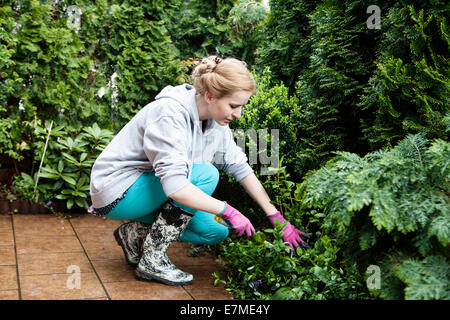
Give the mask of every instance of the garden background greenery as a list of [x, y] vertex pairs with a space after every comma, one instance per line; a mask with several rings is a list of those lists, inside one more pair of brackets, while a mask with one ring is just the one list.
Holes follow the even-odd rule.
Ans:
[[[214, 275], [238, 299], [450, 299], [449, 243], [450, 239], [450, 187], [449, 36], [448, 21], [450, 5], [448, 1], [431, 1], [315, 0], [272, 0], [265, 4], [259, 1], [239, 0], [184, 0], [6, 1], [0, 6], [0, 147], [1, 169], [12, 173], [2, 183], [2, 196], [9, 199], [24, 199], [41, 203], [56, 212], [54, 204], [62, 201], [68, 210], [85, 213], [89, 203], [89, 179], [91, 166], [101, 151], [122, 127], [165, 86], [190, 82], [189, 74], [202, 57], [213, 54], [246, 60], [258, 83], [258, 91], [243, 109], [242, 117], [229, 125], [234, 129], [280, 129], [280, 164], [274, 175], [260, 175], [261, 164], [252, 165], [274, 203], [293, 224], [310, 235], [310, 249], [297, 250], [298, 257], [293, 257], [281, 238], [281, 226], [271, 228], [263, 213], [235, 181], [223, 173], [215, 197], [228, 201], [248, 216], [258, 231], [252, 240], [240, 239], [233, 235], [213, 249], [225, 264], [228, 273], [225, 278]], [[372, 28], [368, 22], [373, 12], [366, 10], [375, 3], [380, 9], [380, 28]], [[247, 138], [247, 146], [255, 142]]]

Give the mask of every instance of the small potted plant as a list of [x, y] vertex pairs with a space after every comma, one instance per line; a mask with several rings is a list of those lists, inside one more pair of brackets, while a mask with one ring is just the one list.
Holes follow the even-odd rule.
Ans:
[[35, 188], [35, 180], [31, 176], [27, 174], [22, 172], [20, 176], [14, 176], [13, 186], [18, 200], [16, 200], [17, 204], [17, 213], [27, 213], [36, 214], [41, 211], [41, 206], [38, 202], [39, 197], [43, 190], [42, 188]]
[[9, 212], [9, 201], [7, 197], [8, 195], [8, 193], [6, 185], [2, 185], [1, 187], [0, 196], [0, 214]]

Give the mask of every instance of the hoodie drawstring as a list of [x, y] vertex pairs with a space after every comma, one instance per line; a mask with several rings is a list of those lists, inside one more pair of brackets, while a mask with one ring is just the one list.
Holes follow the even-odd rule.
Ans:
[[194, 123], [194, 132], [192, 148], [191, 157], [190, 165], [188, 175], [188, 179], [191, 183], [191, 175], [193, 167], [195, 151], [196, 139], [197, 133], [196, 135], [197, 129], [197, 125], [198, 124]]

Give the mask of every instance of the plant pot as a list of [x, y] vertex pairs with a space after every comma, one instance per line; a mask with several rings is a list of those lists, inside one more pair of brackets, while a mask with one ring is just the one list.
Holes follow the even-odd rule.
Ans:
[[9, 211], [9, 200], [5, 199], [0, 199], [0, 214], [3, 213], [8, 213]]
[[30, 203], [29, 206], [29, 213], [32, 214], [38, 214], [40, 209], [40, 204], [38, 203]]
[[13, 200], [15, 201], [10, 202], [9, 207], [10, 212], [13, 213], [19, 213], [19, 202], [17, 200]]
[[66, 201], [58, 200], [60, 201], [56, 201], [52, 204], [52, 208], [53, 208], [55, 212], [62, 213], [66, 212], [68, 210], [66, 205]]
[[51, 212], [50, 209], [49, 209], [43, 205], [40, 205], [39, 208], [39, 213], [42, 214], [49, 214]]
[[30, 204], [28, 200], [16, 200], [17, 203], [18, 201], [18, 213], [23, 213], [25, 214], [30, 213]]

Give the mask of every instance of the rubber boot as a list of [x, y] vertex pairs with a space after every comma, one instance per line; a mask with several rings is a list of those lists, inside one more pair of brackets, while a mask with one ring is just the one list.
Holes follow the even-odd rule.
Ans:
[[166, 253], [169, 247], [172, 242], [178, 240], [193, 215], [173, 205], [169, 200], [162, 208], [160, 213], [156, 220], [152, 224], [144, 242], [142, 255], [136, 270], [136, 275], [138, 279], [145, 280], [153, 280], [170, 285], [187, 285], [193, 283], [193, 276], [180, 270], [171, 262]]
[[114, 232], [114, 237], [118, 244], [122, 247], [127, 263], [132, 266], [136, 266], [139, 262], [141, 255], [141, 250], [143, 242], [149, 230], [150, 226], [141, 222], [133, 221], [120, 225]]

